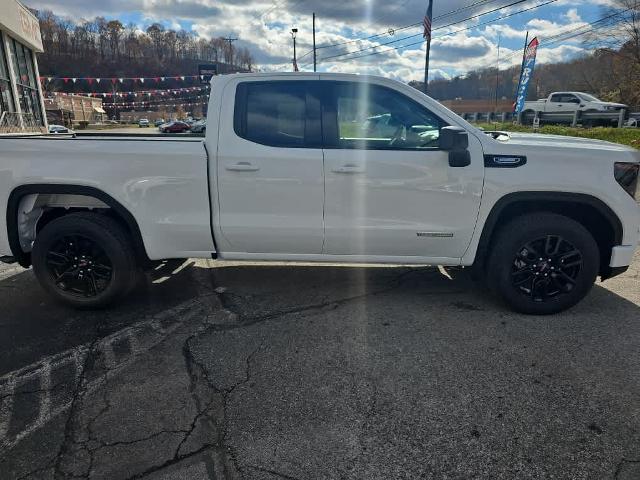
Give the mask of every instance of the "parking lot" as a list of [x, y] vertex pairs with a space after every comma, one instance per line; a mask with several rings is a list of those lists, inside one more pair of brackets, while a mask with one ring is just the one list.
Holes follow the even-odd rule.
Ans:
[[174, 262], [159, 266], [126, 302], [113, 309], [97, 312], [74, 311], [51, 303], [38, 286], [31, 272], [9, 266], [0, 266], [0, 434], [2, 479], [147, 479], [486, 478], [640, 479], [640, 259], [639, 255], [627, 274], [596, 286], [588, 298], [569, 312], [549, 317], [529, 317], [511, 313], [472, 281], [463, 269], [257, 266], [200, 261]]

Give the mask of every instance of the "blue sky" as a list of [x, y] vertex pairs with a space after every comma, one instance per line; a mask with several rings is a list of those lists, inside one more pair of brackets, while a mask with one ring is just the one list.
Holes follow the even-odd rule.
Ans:
[[[247, 0], [241, 2], [230, 0], [24, 0], [32, 8], [47, 9], [75, 21], [100, 15], [134, 23], [142, 30], [155, 21], [169, 28], [189, 30], [204, 38], [230, 35], [239, 39], [236, 45], [248, 47], [252, 51], [261, 70], [289, 70], [292, 53], [291, 27], [298, 27], [298, 55], [303, 69], [310, 69], [311, 55], [305, 55], [311, 49], [311, 12], [317, 12], [317, 39], [320, 70], [379, 74], [408, 81], [421, 78], [424, 59], [424, 44], [421, 37], [421, 26], [406, 27], [422, 21], [427, 3], [423, 0]], [[431, 62], [433, 76], [452, 77], [478, 68], [495, 66], [498, 61], [498, 39], [500, 44], [501, 69], [519, 63], [526, 30], [541, 39], [539, 62], [555, 62], [569, 59], [587, 52], [581, 37], [553, 42], [554, 35], [589, 28], [588, 23], [598, 19], [609, 0], [559, 0], [537, 7], [550, 0], [527, 0], [514, 6], [502, 8], [515, 0], [434, 0], [433, 36]], [[505, 18], [500, 17], [533, 7], [537, 8]], [[500, 10], [472, 19], [467, 18], [495, 9]]]

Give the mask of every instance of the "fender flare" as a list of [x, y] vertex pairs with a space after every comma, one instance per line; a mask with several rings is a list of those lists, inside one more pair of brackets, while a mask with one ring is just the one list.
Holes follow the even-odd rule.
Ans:
[[475, 256], [476, 261], [480, 260], [483, 265], [485, 257], [490, 245], [490, 240], [493, 234], [497, 229], [498, 220], [507, 207], [515, 203], [526, 202], [555, 202], [576, 203], [589, 206], [597, 210], [608, 222], [614, 233], [614, 245], [621, 245], [623, 236], [623, 227], [620, 220], [610, 207], [601, 200], [593, 196], [587, 194], [563, 192], [543, 191], [525, 191], [509, 193], [503, 196], [494, 204], [483, 226]]
[[88, 196], [96, 198], [110, 207], [126, 224], [132, 236], [133, 246], [137, 258], [143, 265], [149, 262], [139, 226], [133, 215], [120, 203], [111, 196], [98, 188], [86, 186], [69, 184], [29, 184], [18, 186], [12, 190], [8, 199], [6, 215], [7, 232], [9, 244], [14, 257], [22, 267], [28, 268], [31, 264], [30, 254], [23, 251], [20, 245], [17, 221], [20, 201], [25, 195], [36, 194], [67, 194]]

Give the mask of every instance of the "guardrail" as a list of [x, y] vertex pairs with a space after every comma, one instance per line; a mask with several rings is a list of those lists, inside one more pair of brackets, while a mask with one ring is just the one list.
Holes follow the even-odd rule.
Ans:
[[0, 134], [40, 133], [46, 133], [46, 130], [43, 124], [33, 114], [12, 112], [5, 112], [0, 113]]
[[460, 113], [459, 115], [466, 120], [473, 122], [496, 122], [505, 123], [512, 120], [514, 118], [514, 114], [510, 112], [475, 112], [473, 113]]
[[518, 114], [516, 120], [517, 124], [531, 124], [536, 128], [542, 123], [561, 123], [568, 124], [575, 128], [579, 123], [583, 126], [591, 126], [600, 124], [604, 124], [621, 128], [625, 125], [625, 121], [628, 115], [625, 109], [611, 112], [585, 112], [581, 111], [569, 112], [536, 112], [533, 118], [530, 115], [526, 116], [522, 113]]
[[636, 119], [633, 121], [635, 114], [628, 115], [625, 109], [617, 111], [609, 112], [584, 112], [580, 111], [570, 112], [536, 112], [535, 116], [520, 114], [516, 114], [509, 112], [485, 112], [463, 113], [458, 114], [464, 119], [474, 123], [481, 122], [497, 122], [504, 123], [512, 121], [518, 124], [522, 124], [531, 125], [536, 128], [544, 123], [566, 124], [576, 128], [579, 125], [586, 127], [597, 125], [604, 125], [621, 127], [628, 126], [626, 127], [640, 126], [640, 120]]

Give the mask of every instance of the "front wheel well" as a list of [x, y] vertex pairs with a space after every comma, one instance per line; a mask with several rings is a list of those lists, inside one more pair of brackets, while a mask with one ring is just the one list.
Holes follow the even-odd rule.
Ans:
[[612, 248], [622, 242], [622, 227], [619, 219], [608, 206], [594, 197], [588, 195], [555, 193], [549, 194], [534, 194], [524, 194], [518, 198], [519, 194], [513, 194], [514, 198], [505, 198], [498, 202], [487, 219], [480, 240], [474, 264], [477, 270], [484, 271], [487, 258], [494, 240], [498, 232], [514, 218], [534, 213], [545, 212], [555, 213], [572, 219], [583, 225], [593, 237], [597, 243], [600, 255], [600, 270], [599, 275], [604, 279], [612, 277], [612, 270], [609, 266]]

